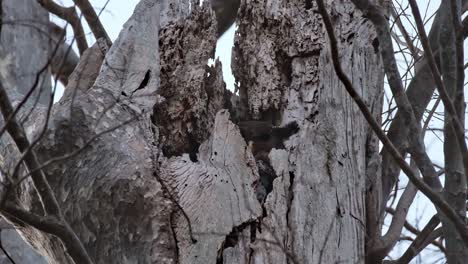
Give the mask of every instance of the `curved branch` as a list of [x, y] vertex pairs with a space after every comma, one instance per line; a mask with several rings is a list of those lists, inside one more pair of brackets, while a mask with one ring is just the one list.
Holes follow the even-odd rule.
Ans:
[[[417, 229], [417, 228], [407, 221], [405, 221], [404, 226], [406, 230], [407, 230], [418, 237], [421, 233], [421, 231]], [[435, 241], [436, 238], [442, 236], [439, 234], [438, 236], [430, 240], [430, 243], [434, 246], [438, 248], [439, 248], [440, 251], [445, 253], [446, 251], [445, 247], [444, 246], [441, 242], [437, 241]], [[393, 215], [396, 211], [392, 208], [387, 207], [386, 210], [386, 212]], [[414, 241], [414, 240], [415, 239], [411, 240]]]
[[409, 182], [399, 200], [394, 214], [391, 223], [387, 232], [381, 239], [382, 243], [382, 248], [377, 250], [383, 250], [382, 254], [383, 256], [387, 255], [399, 239], [402, 230], [406, 221], [406, 218], [410, 207], [413, 202], [417, 192], [417, 188], [410, 182]]
[[468, 177], [468, 149], [465, 141], [464, 130], [462, 123], [458, 117], [456, 109], [453, 103], [448, 94], [444, 83], [441, 78], [440, 73], [437, 67], [435, 59], [426, 34], [419, 10], [418, 6], [415, 0], [408, 0], [411, 7], [414, 17], [422, 45], [429, 63], [430, 68], [437, 88], [439, 92], [441, 98], [446, 110], [458, 142], [458, 145], [462, 154], [465, 174], [465, 177]]
[[68, 22], [72, 27], [76, 39], [77, 45], [80, 54], [81, 56], [88, 47], [88, 46], [83, 28], [79, 17], [76, 12], [75, 7], [63, 7], [57, 4], [52, 0], [37, 0], [40, 5], [48, 11], [53, 14]]
[[112, 42], [102, 24], [99, 18], [94, 9], [91, 5], [88, 0], [73, 0], [74, 3], [79, 7], [87, 22], [96, 39], [103, 38], [104, 38], [109, 46], [111, 46]]
[[397, 263], [401, 264], [408, 263], [426, 247], [430, 243], [436, 238], [440, 236], [443, 230], [439, 229], [434, 231], [434, 230], [440, 222], [440, 220], [435, 214], [431, 219], [412, 243], [408, 248], [404, 254], [398, 259]]
[[372, 129], [376, 134], [383, 144], [388, 150], [397, 163], [405, 173], [413, 184], [424, 194], [428, 197], [435, 206], [440, 210], [453, 222], [460, 234], [465, 244], [468, 245], [468, 232], [464, 223], [458, 216], [457, 214], [437, 192], [433, 190], [419, 178], [416, 175], [412, 169], [381, 129], [380, 125], [376, 121], [373, 117], [368, 107], [356, 91], [347, 75], [342, 70], [338, 54], [337, 41], [333, 31], [333, 26], [323, 3], [323, 0], [317, 0], [319, 11], [323, 18], [324, 22], [330, 41], [333, 64], [338, 77], [345, 87], [347, 91], [358, 106]]
[[64, 29], [55, 24], [51, 22], [49, 25], [51, 36], [52, 41], [50, 42], [51, 46], [51, 50], [58, 45], [56, 54], [52, 57], [51, 66], [51, 70], [56, 80], [57, 79], [65, 86], [67, 86], [70, 76], [76, 67], [80, 59], [76, 53], [73, 50], [70, 45], [65, 42], [62, 37]]
[[[420, 122], [422, 116], [434, 93], [435, 86], [428, 64], [427, 60], [423, 57], [419, 66], [416, 70], [415, 75], [408, 86], [406, 93], [415, 113], [417, 121]], [[393, 162], [393, 158], [388, 154], [384, 146], [382, 153], [382, 167], [383, 183], [382, 185], [383, 197], [381, 205], [381, 214], [384, 211], [389, 194], [400, 172], [398, 165]], [[398, 111], [388, 130], [388, 136], [400, 151], [402, 155], [406, 155], [406, 139], [410, 129], [404, 123], [400, 111]], [[434, 19], [433, 25], [429, 34], [429, 38], [433, 47], [437, 47], [441, 17], [450, 10], [440, 7]], [[462, 23], [463, 25], [463, 36], [466, 40], [468, 36], [468, 18], [465, 18]], [[434, 52], [439, 61], [440, 54], [436, 49]], [[466, 0], [463, 2], [468, 3]]]

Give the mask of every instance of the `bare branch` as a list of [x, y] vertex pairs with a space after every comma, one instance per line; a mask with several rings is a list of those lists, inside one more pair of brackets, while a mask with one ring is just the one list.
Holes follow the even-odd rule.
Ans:
[[422, 131], [423, 134], [423, 138], [427, 130], [430, 122], [437, 108], [440, 103], [441, 100], [440, 97], [438, 97], [431, 110], [430, 110], [428, 115], [424, 123]]
[[444, 83], [441, 78], [439, 71], [437, 67], [435, 59], [430, 46], [429, 41], [425, 32], [424, 27], [419, 11], [419, 9], [415, 0], [408, 0], [412, 10], [420, 38], [422, 44], [434, 79], [441, 98], [450, 119], [450, 122], [453, 127], [454, 131], [456, 135], [459, 147], [462, 154], [465, 172], [465, 177], [468, 177], [468, 155], [468, 151], [466, 143], [464, 137], [464, 129], [462, 123], [458, 117], [456, 109], [453, 103], [448, 94]]
[[74, 3], [79, 7], [96, 39], [103, 38], [106, 40], [108, 45], [111, 46], [112, 42], [104, 28], [99, 18], [94, 9], [91, 5], [88, 0], [73, 0]]
[[387, 255], [396, 243], [397, 242], [402, 230], [410, 207], [413, 202], [417, 192], [417, 188], [410, 182], [406, 187], [398, 203], [389, 228], [386, 234], [382, 238], [382, 248], [378, 250], [383, 250], [382, 255]]
[[65, 231], [62, 222], [53, 216], [40, 216], [29, 212], [10, 203], [6, 203], [1, 209], [2, 213], [7, 216], [7, 219], [13, 223], [20, 226], [29, 225], [34, 227], [40, 230], [50, 234], [57, 234]]
[[416, 60], [420, 58], [420, 54], [423, 52], [413, 45], [413, 41], [409, 35], [402, 22], [399, 14], [397, 14], [395, 9], [394, 7], [390, 9], [393, 17], [394, 17], [396, 25], [403, 36], [405, 40], [405, 43], [409, 49], [412, 55]]
[[[419, 123], [427, 106], [432, 99], [435, 87], [435, 85], [426, 59], [423, 57], [420, 65], [415, 70], [415, 75], [407, 87], [406, 93], [418, 121]], [[398, 165], [393, 162], [393, 158], [389, 154], [384, 147], [382, 154], [382, 183], [383, 195], [382, 210], [384, 210], [388, 196], [400, 172]], [[407, 152], [406, 139], [410, 130], [403, 119], [400, 111], [398, 111], [388, 130], [388, 136], [403, 155]], [[441, 22], [441, 18], [449, 11], [447, 8], [439, 8], [434, 20], [433, 25], [429, 34], [429, 38], [433, 47], [437, 47]], [[468, 37], [468, 18], [463, 19], [463, 38]], [[439, 52], [434, 51], [438, 61], [440, 57]]]
[[65, 42], [63, 37], [65, 34], [64, 29], [55, 24], [50, 22], [49, 26], [51, 34], [51, 42], [52, 47], [59, 45], [56, 55], [52, 58], [51, 66], [52, 74], [65, 86], [67, 86], [69, 78], [72, 73], [76, 67], [80, 59], [73, 50], [71, 46]]
[[398, 259], [398, 263], [402, 264], [404, 263], [408, 263], [426, 247], [430, 243], [441, 234], [440, 229], [436, 237], [432, 236], [433, 231], [437, 226], [440, 222], [439, 218], [435, 214], [427, 224], [409, 247], [405, 253]]
[[[366, 120], [383, 144], [388, 150], [397, 163], [406, 174], [412, 183], [433, 202], [436, 207], [440, 210], [453, 222], [463, 239], [464, 243], [468, 245], [468, 233], [464, 222], [460, 219], [456, 213], [438, 193], [433, 190], [416, 175], [412, 169], [406, 162], [404, 158], [400, 154], [393, 144], [383, 132], [380, 126], [373, 117], [372, 114], [365, 103], [356, 91], [348, 77], [342, 70], [338, 55], [337, 42], [333, 32], [333, 26], [323, 3], [323, 0], [317, 0], [319, 11], [323, 18], [326, 29], [330, 40], [330, 44], [333, 63], [336, 73], [340, 80], [344, 85], [347, 91], [358, 106]], [[362, 2], [359, 4], [363, 4], [362, 1], [357, 0], [354, 2]], [[366, 0], [367, 6], [371, 5]]]
[[[393, 52], [393, 46], [390, 31], [387, 20], [384, 15], [384, 11], [378, 6], [371, 4], [366, 0], [353, 0], [357, 7], [361, 9], [364, 13], [373, 23], [379, 36], [380, 50], [386, 75], [399, 110], [400, 117], [403, 123], [408, 127], [411, 132], [406, 135], [409, 142], [409, 150], [423, 176], [424, 182], [437, 192], [442, 191], [442, 186], [430, 158], [426, 152], [424, 142], [422, 139], [421, 126], [416, 119], [413, 107], [410, 103], [404, 89]], [[384, 178], [383, 180], [391, 181], [388, 179]], [[402, 141], [406, 139], [400, 139]], [[390, 153], [393, 158], [394, 156]]]
[[[54, 194], [42, 170], [37, 170], [40, 166], [34, 151], [30, 151], [28, 155], [25, 158], [25, 163], [28, 169], [32, 171], [31, 176], [34, 185], [39, 195], [40, 200], [47, 215], [57, 217], [65, 225], [67, 232], [67, 237], [60, 237], [64, 243], [66, 248], [72, 258], [79, 263], [92, 263], [92, 262], [80, 240], [70, 227], [66, 223]], [[20, 152], [24, 152], [31, 146], [24, 130], [17, 121], [15, 115], [13, 115], [14, 111], [2, 82], [0, 82], [0, 107], [4, 120], [10, 121], [5, 125], [8, 132], [13, 139]], [[17, 210], [19, 214], [22, 212]]]
[[[417, 236], [421, 233], [421, 231], [417, 229], [417, 228], [407, 221], [405, 221], [404, 226], [406, 230]], [[431, 240], [431, 244], [438, 248], [439, 248], [440, 251], [445, 253], [446, 251], [445, 247], [444, 246], [441, 242], [435, 240], [435, 238]], [[387, 207], [386, 210], [389, 214], [395, 214], [396, 212], [393, 208]], [[439, 234], [438, 238], [440, 236]], [[414, 240], [415, 239], [411, 240], [414, 241]]]
[[68, 22], [72, 27], [77, 43], [78, 49], [81, 56], [88, 47], [85, 34], [79, 17], [76, 12], [75, 7], [63, 7], [57, 4], [52, 0], [37, 0], [40, 5], [50, 12], [56, 15], [62, 19]]

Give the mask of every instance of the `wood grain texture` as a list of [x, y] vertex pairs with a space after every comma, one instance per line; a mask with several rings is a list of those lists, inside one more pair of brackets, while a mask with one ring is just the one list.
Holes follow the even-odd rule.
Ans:
[[[282, 125], [295, 119], [301, 126], [300, 132], [286, 141], [288, 172], [274, 181], [282, 187], [275, 188], [268, 198], [278, 197], [278, 193], [285, 192], [281, 199], [276, 198], [277, 207], [272, 207], [261, 221], [264, 230], [273, 230], [277, 239], [270, 235], [269, 249], [264, 245], [254, 249], [254, 263], [284, 263], [296, 261], [296, 263], [362, 263], [364, 259], [366, 174], [367, 163], [371, 158], [379, 160], [376, 141], [369, 141], [372, 137], [367, 124], [336, 76], [330, 58], [326, 35], [314, 2], [308, 5], [303, 1], [243, 1], [239, 10], [240, 22], [235, 41], [233, 71], [240, 84], [241, 99], [247, 104], [254, 118], [263, 118], [271, 108], [282, 113]], [[371, 44], [376, 36], [371, 24], [365, 21], [350, 1], [328, 1], [329, 12], [333, 19], [336, 34], [339, 38], [341, 64], [377, 118], [380, 112], [383, 80], [379, 54]], [[379, 180], [379, 171], [377, 166], [376, 174], [368, 175], [375, 182]], [[243, 255], [246, 251], [240, 251], [233, 255]]]

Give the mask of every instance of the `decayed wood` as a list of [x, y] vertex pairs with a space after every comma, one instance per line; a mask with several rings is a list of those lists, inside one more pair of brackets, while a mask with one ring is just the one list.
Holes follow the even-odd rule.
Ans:
[[[37, 150], [43, 164], [50, 164], [46, 169], [49, 180], [57, 196], [65, 216], [71, 225], [76, 230], [89, 253], [96, 263], [112, 263], [118, 255], [122, 262], [143, 263], [171, 263], [174, 256], [172, 237], [169, 222], [171, 203], [164, 194], [154, 174], [156, 169], [149, 117], [159, 83], [159, 56], [158, 52], [159, 4], [148, 0], [138, 4], [132, 17], [127, 23], [118, 39], [109, 51], [95, 85], [87, 90], [82, 88], [75, 98], [66, 97], [54, 107], [47, 135]], [[26, 226], [19, 231], [42, 253], [46, 255], [51, 263], [69, 263], [66, 255], [56, 238]], [[20, 198], [26, 208], [30, 208], [34, 212], [39, 212], [27, 182], [25, 182]], [[36, 123], [28, 128], [31, 138], [40, 128], [45, 116], [38, 110], [33, 119]], [[145, 87], [139, 87], [149, 71], [153, 73], [147, 81]], [[133, 121], [129, 126], [120, 127], [120, 125]], [[127, 91], [126, 96], [122, 96], [122, 91]], [[51, 164], [51, 158], [58, 161]], [[98, 137], [99, 133], [108, 132]], [[140, 93], [146, 94], [143, 99]]]
[[205, 5], [204, 7], [195, 6], [187, 20], [174, 20], [161, 30], [160, 40], [161, 46], [161, 87], [158, 93], [165, 100], [157, 105], [154, 111], [153, 120], [160, 129], [160, 142], [163, 153], [169, 157], [186, 153], [190, 153], [191, 159], [194, 160], [199, 145], [210, 136], [216, 112], [223, 107], [225, 85], [222, 80], [220, 62], [215, 63], [214, 67], [206, 66], [208, 60], [214, 56], [216, 40], [216, 29], [214, 23], [214, 15], [211, 11], [210, 7]]
[[[100, 62], [99, 54], [92, 58], [86, 56], [72, 75], [66, 96], [54, 107], [46, 137], [38, 148], [49, 179], [56, 193], [65, 215], [80, 237], [94, 261], [98, 263], [110, 263], [119, 255], [124, 263], [172, 263], [175, 257], [185, 251], [176, 249], [172, 226], [172, 215], [179, 212], [176, 202], [159, 182], [159, 161], [164, 160], [158, 147], [164, 134], [160, 131], [163, 124], [152, 125], [153, 106], [159, 101], [157, 109], [164, 109], [162, 104], [166, 99], [162, 91], [156, 94], [159, 88], [159, 53], [158, 40], [160, 12], [168, 12], [164, 17], [169, 18], [174, 14], [184, 14], [170, 9], [170, 5], [164, 4], [165, 10], [161, 11], [157, 2], [146, 0], [138, 5], [131, 19], [125, 24], [122, 32], [106, 55], [97, 78], [93, 80]], [[201, 120], [200, 131], [212, 131], [215, 113], [222, 107], [224, 95], [219, 62], [214, 69], [205, 65], [214, 47], [214, 41], [204, 43], [201, 35], [196, 35], [199, 46], [210, 52], [202, 56], [192, 77], [201, 81], [190, 92], [204, 92], [206, 101], [197, 101], [190, 105], [194, 110], [201, 107], [196, 103], [213, 103], [207, 108], [206, 117], [198, 115]], [[20, 232], [53, 263], [65, 263], [70, 262], [55, 238], [26, 226]], [[25, 181], [20, 198], [24, 205], [34, 212], [39, 210], [30, 191], [29, 182]], [[203, 28], [200, 20], [211, 21], [213, 14], [205, 7], [205, 14], [188, 22], [187, 26], [196, 33], [196, 27]], [[43, 112], [37, 111], [34, 115], [34, 123], [27, 129], [32, 139], [44, 120]], [[254, 218], [248, 210], [243, 209], [240, 214], [241, 218], [227, 228], [230, 232], [234, 226]], [[218, 249], [222, 247], [222, 240], [211, 251], [216, 259]], [[260, 214], [259, 206], [251, 190], [250, 199], [256, 202], [256, 212]], [[209, 32], [216, 32], [212, 26]], [[197, 128], [189, 132], [197, 133]]]
[[[239, 13], [239, 26], [234, 53], [233, 71], [240, 84], [240, 102], [251, 111], [251, 118], [268, 119], [284, 124], [296, 119], [301, 130], [286, 141], [284, 150], [273, 150], [269, 156], [277, 176], [264, 204], [257, 201], [255, 189], [259, 182], [258, 169], [250, 150], [224, 107], [224, 93], [219, 62], [213, 68], [205, 65], [213, 55], [215, 38], [214, 15], [209, 9], [192, 5], [191, 16], [173, 1], [142, 0], [103, 60], [98, 77], [93, 81], [99, 58], [93, 64], [91, 78], [85, 80], [83, 87], [73, 78], [66, 90], [78, 91], [75, 96], [65, 96], [54, 108], [49, 129], [39, 148], [41, 162], [48, 164], [46, 171], [66, 218], [77, 232], [95, 263], [308, 263], [363, 262], [364, 256], [366, 175], [378, 178], [375, 174], [367, 174], [370, 160], [366, 144], [378, 148], [371, 138], [367, 124], [335, 75], [330, 59], [326, 37], [314, 1], [243, 1]], [[379, 112], [383, 79], [377, 47], [371, 45], [376, 36], [371, 27], [349, 1], [342, 1], [331, 8], [342, 54], [342, 65], [371, 109]], [[57, 239], [26, 226], [20, 231], [53, 263], [69, 263]], [[24, 182], [20, 199], [25, 207], [37, 212], [29, 182]], [[38, 111], [27, 130], [32, 139], [45, 117]], [[77, 66], [76, 77], [87, 67]], [[164, 146], [175, 150], [164, 156]], [[166, 31], [172, 34], [160, 39]]]
[[[315, 6], [315, 2], [245, 1], [241, 4], [239, 26], [236, 36], [233, 70], [240, 83], [241, 100], [248, 105], [254, 118], [266, 118], [268, 110], [275, 109], [281, 113], [283, 124], [291, 120], [297, 120], [301, 128], [297, 136], [292, 137], [286, 144], [289, 177], [278, 178], [275, 182], [282, 182], [281, 191], [286, 185], [290, 196], [282, 197], [283, 201], [275, 200], [276, 204], [283, 204], [287, 208], [275, 207], [271, 217], [268, 213], [263, 220], [270, 225], [269, 217], [280, 219], [277, 212], [283, 212], [286, 225], [284, 232], [278, 225], [274, 229], [281, 241], [280, 245], [273, 246], [277, 251], [284, 250], [284, 254], [272, 253], [275, 263], [284, 263], [286, 256], [303, 263], [363, 262], [364, 258], [365, 216], [364, 202], [366, 175], [366, 143], [371, 145], [367, 123], [335, 75], [328, 52], [327, 39]], [[339, 42], [342, 67], [352, 78], [353, 84], [359, 88], [359, 93], [377, 116], [380, 106], [383, 73], [381, 69], [378, 48], [371, 45], [376, 37], [370, 23], [366, 22], [350, 1], [339, 1], [329, 9], [334, 20], [336, 35], [340, 36]], [[266, 254], [255, 258], [255, 263], [272, 263]], [[255, 248], [260, 252], [267, 250]]]
[[243, 228], [250, 229], [249, 223], [253, 223], [262, 215], [262, 210], [254, 192], [254, 184], [259, 181], [252, 154], [248, 149], [236, 125], [229, 120], [229, 113], [225, 110], [218, 113], [211, 138], [200, 146], [198, 162], [192, 163], [187, 155], [169, 159], [163, 166], [161, 175], [171, 191], [178, 197], [178, 201], [190, 220], [193, 230], [193, 234], [198, 242], [192, 243], [188, 238], [187, 219], [179, 216], [176, 221], [176, 239], [178, 243], [180, 263], [215, 263], [224, 246], [228, 243], [228, 235], [235, 231], [241, 233]]
[[298, 259], [290, 252], [290, 248], [285, 247], [284, 242], [288, 240], [287, 232], [289, 227], [287, 217], [289, 208], [293, 195], [291, 187], [292, 180], [289, 170], [288, 153], [284, 150], [273, 150], [270, 155], [273, 167], [278, 177], [273, 181], [273, 190], [267, 197], [264, 206], [266, 213], [261, 219], [261, 232], [256, 233], [256, 241], [252, 243], [253, 253], [253, 258], [257, 261], [254, 263], [300, 263]]

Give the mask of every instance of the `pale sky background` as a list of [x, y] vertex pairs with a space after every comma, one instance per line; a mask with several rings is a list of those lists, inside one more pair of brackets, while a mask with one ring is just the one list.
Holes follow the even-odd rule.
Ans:
[[[131, 15], [138, 0], [91, 0], [92, 4], [99, 13], [108, 1], [105, 10], [101, 13], [100, 18], [112, 40], [116, 39], [123, 25]], [[219, 57], [223, 66], [223, 76], [228, 88], [232, 90], [234, 86], [234, 79], [230, 70], [231, 48], [233, 44], [234, 32], [234, 26], [222, 36], [218, 42], [216, 50], [216, 57]], [[410, 209], [409, 218], [411, 223], [417, 227], [422, 229], [435, 212], [434, 208], [424, 195], [418, 192], [417, 200]], [[443, 165], [443, 155], [442, 153], [443, 145], [441, 141], [438, 137], [443, 138], [443, 133], [434, 134], [428, 131], [425, 141], [431, 157], [438, 165]], [[441, 0], [420, 0], [420, 11], [423, 17], [427, 18], [431, 17], [439, 5]], [[430, 250], [426, 250], [410, 263], [432, 263], [442, 255], [434, 255]], [[403, 253], [409, 243], [404, 243], [398, 247], [389, 255], [397, 257]], [[415, 36], [415, 31], [409, 22], [404, 22], [406, 28], [412, 36]], [[61, 3], [66, 6], [74, 5], [72, 0], [56, 1]], [[407, 177], [400, 177], [401, 179], [399, 186], [404, 187], [407, 183]], [[439, 127], [443, 127], [441, 121], [431, 121], [431, 125]], [[396, 56], [399, 62], [404, 69], [405, 62], [402, 56]], [[90, 44], [95, 43], [92, 34], [88, 34], [88, 39]], [[403, 8], [407, 7], [407, 0], [397, 1], [401, 3]], [[426, 24], [426, 29], [429, 31], [432, 21]], [[90, 32], [85, 22], [85, 32]], [[63, 86], [58, 92], [60, 95], [63, 90]], [[438, 110], [443, 111], [442, 103]], [[57, 22], [63, 24], [60, 20], [54, 19]], [[70, 29], [68, 37], [72, 37]], [[387, 87], [385, 92], [389, 92]], [[401, 195], [402, 190], [398, 191]], [[407, 231], [403, 233], [409, 234]]]

